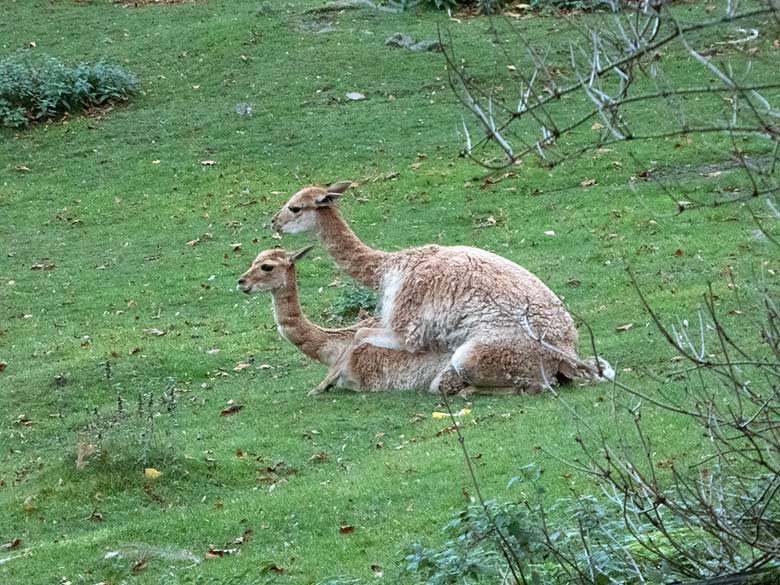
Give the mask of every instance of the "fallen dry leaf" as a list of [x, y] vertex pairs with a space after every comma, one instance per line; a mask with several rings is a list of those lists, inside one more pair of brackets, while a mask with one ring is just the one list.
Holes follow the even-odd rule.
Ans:
[[7, 363], [3, 361], [0, 361], [0, 372], [1, 372], [5, 371], [7, 367]]
[[548, 236], [555, 236], [556, 234], [554, 230], [549, 230], [544, 232], [544, 234]]
[[237, 372], [238, 372], [246, 368], [252, 367], [251, 366], [251, 364], [246, 362], [240, 362], [232, 369]]
[[452, 425], [444, 428], [438, 431], [437, 430], [436, 436], [440, 436], [442, 435], [456, 432], [459, 427], [460, 426], [456, 423]]
[[339, 527], [339, 533], [342, 534], [350, 534], [354, 532], [355, 530], [354, 526], [348, 525], [343, 525]]
[[209, 549], [205, 557], [206, 559], [219, 558], [228, 555], [235, 554], [239, 550], [235, 548], [231, 549], [217, 549], [212, 546], [214, 545], [209, 545]]
[[677, 249], [674, 254], [674, 255], [679, 257], [683, 255], [683, 251], [681, 249]]
[[150, 335], [159, 336], [164, 336], [168, 333], [164, 331], [157, 328], [148, 328], [143, 330], [146, 334]]
[[413, 169], [419, 169], [422, 165], [424, 163], [420, 162], [410, 163], [409, 167]]
[[148, 467], [144, 469], [144, 473], [145, 477], [152, 479], [159, 478], [162, 474], [162, 472], [161, 472], [156, 469], [151, 467]]
[[28, 513], [34, 512], [37, 508], [34, 498], [34, 496], [30, 495], [25, 498], [23, 502], [23, 510]]
[[0, 550], [13, 550], [21, 546], [21, 541], [18, 537], [6, 543], [0, 544]]
[[237, 404], [233, 404], [226, 407], [221, 410], [220, 416], [227, 416], [238, 412], [245, 407], [242, 405]]
[[25, 415], [20, 415], [17, 419], [17, 423], [18, 425], [30, 427], [33, 423], [34, 422]]
[[603, 125], [597, 122], [591, 126], [591, 129], [596, 130], [603, 129], [604, 127]]
[[585, 179], [587, 180], [583, 180], [580, 184], [581, 186], [586, 187], [596, 184], [596, 179]]
[[147, 568], [148, 564], [148, 559], [144, 558], [141, 558], [134, 562], [131, 568], [131, 572], [135, 575], [137, 575], [141, 573]]
[[87, 458], [96, 452], [96, 446], [88, 443], [79, 442], [76, 447], [76, 468], [80, 470], [85, 468], [88, 464]]
[[217, 162], [213, 160], [203, 160], [199, 162], [201, 163], [200, 164], [204, 166], [213, 166], [217, 164]]
[[[467, 415], [471, 413], [472, 409], [465, 408], [451, 415], [455, 417], [459, 417]], [[448, 413], [442, 412], [432, 412], [432, 418], [438, 419], [447, 418], [450, 416]]]
[[274, 563], [272, 563], [265, 566], [260, 570], [261, 574], [266, 573], [273, 572], [278, 574], [282, 574], [286, 571], [284, 570], [285, 569]]
[[282, 239], [282, 237], [278, 232], [274, 232], [271, 237], [278, 240]]
[[30, 168], [25, 165], [20, 165], [16, 167], [16, 170], [20, 172], [30, 172]]
[[308, 460], [319, 463], [327, 462], [329, 459], [329, 455], [325, 452], [320, 452], [311, 456]]
[[199, 238], [197, 238], [186, 242], [186, 244], [184, 245], [190, 246], [194, 246], [201, 242]]
[[623, 325], [616, 328], [616, 331], [621, 332], [627, 331], [631, 329], [634, 325], [633, 323], [629, 323]]
[[34, 264], [36, 265], [31, 266], [30, 270], [52, 270], [56, 269], [56, 265], [52, 264]]

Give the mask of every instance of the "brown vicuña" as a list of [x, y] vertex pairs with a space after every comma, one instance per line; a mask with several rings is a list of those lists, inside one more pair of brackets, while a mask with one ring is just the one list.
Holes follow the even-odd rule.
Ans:
[[432, 389], [450, 393], [459, 392], [470, 386], [483, 388], [510, 387], [533, 393], [562, 379], [582, 378], [601, 379], [603, 364], [594, 360], [581, 361], [577, 356], [578, 333], [572, 318], [558, 297], [538, 278], [527, 270], [501, 256], [474, 247], [426, 245], [393, 252], [377, 250], [364, 244], [349, 227], [337, 209], [336, 202], [352, 183], [342, 182], [327, 187], [309, 186], [297, 192], [273, 217], [272, 226], [277, 231], [292, 233], [315, 231], [325, 248], [339, 266], [359, 282], [380, 291], [382, 320], [369, 332], [363, 332], [361, 342], [381, 347], [412, 352], [433, 351], [452, 354], [449, 366], [434, 380]]
[[305, 255], [311, 248], [289, 254], [280, 248], [261, 252], [247, 271], [238, 279], [238, 288], [243, 292], [249, 294], [265, 291], [272, 294], [274, 316], [280, 334], [307, 356], [332, 368], [322, 383], [311, 391], [310, 396], [335, 385], [357, 391], [369, 391], [398, 390], [429, 387], [438, 373], [447, 367], [450, 355], [440, 352], [412, 353], [376, 347], [368, 344], [359, 344], [363, 328], [375, 326], [378, 319], [367, 319], [351, 327], [328, 329], [317, 326], [304, 315], [299, 305], [295, 263]]

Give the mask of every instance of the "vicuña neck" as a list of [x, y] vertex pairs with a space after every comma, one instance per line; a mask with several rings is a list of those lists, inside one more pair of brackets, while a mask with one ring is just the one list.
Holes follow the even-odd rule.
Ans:
[[287, 286], [272, 291], [274, 316], [280, 333], [290, 342], [310, 358], [326, 363], [328, 336], [325, 331], [308, 320], [301, 310], [298, 298], [296, 273], [294, 267], [289, 267], [287, 274]]
[[345, 270], [348, 274], [363, 285], [377, 289], [381, 279], [380, 268], [389, 253], [373, 249], [365, 245], [350, 228], [336, 208], [328, 207], [319, 210], [317, 215], [320, 240], [327, 251], [341, 269]]

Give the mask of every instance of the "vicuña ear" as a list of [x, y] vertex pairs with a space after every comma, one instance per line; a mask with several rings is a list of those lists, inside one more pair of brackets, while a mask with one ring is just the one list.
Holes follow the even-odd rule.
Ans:
[[310, 246], [294, 252], [290, 254], [290, 261], [294, 264], [301, 259], [307, 255], [315, 246]]
[[341, 193], [335, 192], [329, 192], [316, 198], [315, 199], [315, 205], [318, 207], [328, 207], [332, 205], [337, 199], [341, 197]]
[[341, 195], [352, 185], [352, 181], [343, 181], [341, 182], [333, 183], [327, 188], [328, 194], [337, 194]]

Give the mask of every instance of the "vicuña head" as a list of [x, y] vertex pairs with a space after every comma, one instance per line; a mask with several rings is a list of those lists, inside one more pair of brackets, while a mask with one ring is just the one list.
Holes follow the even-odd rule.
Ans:
[[300, 233], [315, 230], [317, 226], [317, 214], [323, 210], [334, 206], [336, 200], [350, 187], [351, 182], [347, 181], [333, 184], [325, 188], [317, 186], [309, 186], [302, 189], [292, 196], [288, 201], [272, 218], [271, 225], [275, 231], [287, 233]]
[[238, 289], [247, 294], [253, 294], [259, 292], [265, 292], [277, 290], [287, 287], [290, 277], [290, 270], [296, 262], [305, 256], [313, 247], [312, 246], [290, 253], [280, 248], [276, 248], [263, 251], [258, 255], [248, 270], [242, 274], [237, 283]]

